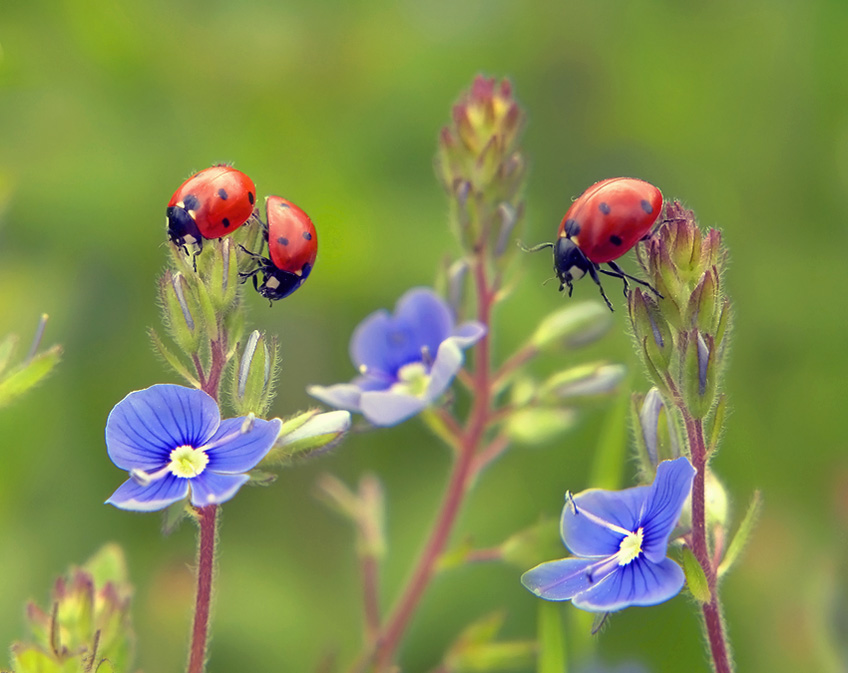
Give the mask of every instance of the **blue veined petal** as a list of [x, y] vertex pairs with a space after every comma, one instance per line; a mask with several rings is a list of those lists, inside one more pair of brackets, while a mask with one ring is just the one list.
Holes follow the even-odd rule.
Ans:
[[118, 488], [106, 502], [120, 509], [146, 512], [160, 510], [184, 498], [188, 495], [190, 480], [168, 474], [148, 485], [142, 485], [132, 479], [127, 480]]
[[360, 411], [368, 421], [377, 426], [387, 427], [395, 425], [422, 411], [429, 404], [425, 399], [408, 394], [385, 391], [363, 392], [360, 401]]
[[[610, 555], [618, 552], [621, 542], [627, 534], [635, 532], [642, 523], [641, 516], [645, 509], [650, 487], [641, 486], [619, 491], [610, 491], [598, 489], [589, 489], [573, 496], [574, 504], [567, 501], [563, 509], [561, 521], [561, 530], [564, 543], [573, 554], [586, 557]], [[608, 523], [604, 526], [599, 520]]]
[[589, 611], [610, 612], [619, 610], [632, 606], [646, 606], [659, 604], [673, 597], [682, 589], [685, 580], [682, 569], [672, 560], [665, 558], [659, 563], [652, 563], [643, 557], [619, 568], [593, 587], [573, 597], [572, 602], [574, 606]]
[[322, 402], [332, 407], [355, 412], [361, 412], [361, 400], [362, 390], [357, 386], [353, 384], [336, 384], [329, 386], [323, 386], [315, 385], [307, 387], [307, 393]]
[[170, 384], [158, 384], [146, 389], [130, 393], [111, 410], [106, 425], [106, 439], [108, 455], [117, 466], [125, 470], [138, 469], [152, 472], [168, 463], [170, 452], [175, 448], [182, 445], [201, 446], [213, 435], [220, 422], [220, 415], [215, 401], [203, 391]]
[[[536, 595], [546, 600], [559, 601], [568, 600], [592, 587], [596, 583], [602, 580], [606, 575], [597, 573], [598, 569], [605, 564], [608, 560], [568, 558], [543, 563], [524, 573], [521, 578], [522, 584]], [[617, 568], [617, 563], [605, 570], [607, 574]]]
[[247, 474], [232, 475], [228, 474], [218, 474], [207, 469], [199, 476], [191, 480], [191, 503], [197, 507], [201, 507], [214, 504], [220, 504], [227, 501], [233, 497], [243, 484], [250, 480]]
[[437, 350], [439, 346], [452, 332], [454, 325], [453, 315], [447, 303], [430, 288], [413, 288], [405, 293], [399, 300], [396, 306], [395, 313], [397, 319], [410, 327], [418, 342], [419, 350], [422, 346], [426, 346], [432, 356]]
[[209, 458], [207, 469], [217, 473], [228, 474], [244, 473], [256, 466], [259, 462], [271, 449], [280, 431], [282, 423], [278, 418], [269, 421], [258, 419], [252, 420], [252, 427], [247, 433], [241, 433], [245, 418], [234, 418], [222, 421], [215, 435], [204, 448]]
[[642, 547], [644, 555], [651, 561], [658, 563], [667, 556], [668, 538], [678, 521], [684, 504], [691, 490], [696, 470], [685, 456], [677, 459], [659, 462], [655, 479], [651, 486], [646, 506], [643, 543]]

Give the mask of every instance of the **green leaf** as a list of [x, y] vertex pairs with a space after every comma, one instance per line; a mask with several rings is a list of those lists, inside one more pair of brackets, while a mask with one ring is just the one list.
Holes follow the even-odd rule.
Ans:
[[748, 541], [758, 518], [762, 504], [762, 500], [760, 491], [755, 491], [746, 513], [723, 558], [718, 568], [718, 576], [721, 577], [735, 564]]
[[693, 553], [688, 547], [683, 547], [683, 568], [689, 590], [695, 599], [702, 603], [710, 602], [711, 597], [711, 593], [706, 575]]
[[176, 355], [167, 348], [162, 340], [154, 329], [150, 328], [148, 333], [153, 343], [155, 351], [166, 361], [177, 374], [181, 376], [192, 386], [198, 388], [202, 387], [197, 379]]
[[507, 436], [516, 442], [528, 444], [538, 444], [543, 443], [572, 428], [576, 425], [578, 418], [577, 414], [573, 409], [563, 408], [558, 409], [540, 408], [529, 408], [516, 411], [510, 414], [504, 429]]
[[539, 601], [538, 616], [538, 630], [539, 652], [537, 663], [537, 673], [568, 673], [566, 644], [562, 621], [561, 605], [555, 602]]
[[12, 369], [4, 379], [0, 381], [0, 407], [7, 405], [13, 400], [26, 392], [45, 378], [53, 369], [61, 358], [62, 350], [60, 346], [54, 346], [44, 352], [40, 353], [27, 362]]
[[0, 376], [8, 364], [14, 352], [18, 339], [15, 335], [8, 335], [0, 344]]

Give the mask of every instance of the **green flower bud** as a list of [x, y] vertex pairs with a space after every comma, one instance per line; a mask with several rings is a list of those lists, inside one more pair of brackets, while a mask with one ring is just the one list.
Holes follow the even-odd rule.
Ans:
[[201, 337], [196, 317], [200, 314], [200, 309], [183, 273], [179, 272], [173, 273], [168, 269], [160, 281], [159, 291], [164, 313], [166, 327], [171, 337], [183, 352], [190, 355], [198, 351]]
[[510, 414], [504, 426], [504, 433], [514, 442], [525, 444], [541, 444], [551, 440], [576, 426], [578, 419], [578, 415], [574, 409], [564, 408], [543, 408], [532, 407], [517, 410]]
[[555, 374], [547, 379], [540, 388], [539, 395], [541, 399], [554, 401], [578, 397], [604, 395], [615, 392], [620, 382], [626, 373], [626, 368], [622, 365], [615, 365], [602, 362], [596, 362], [573, 367]]
[[134, 646], [134, 635], [131, 624], [129, 609], [132, 590], [127, 581], [126, 564], [121, 549], [115, 545], [106, 545], [82, 568], [71, 569], [68, 575], [57, 580], [51, 598], [52, 609], [46, 611], [33, 604], [27, 607], [27, 617], [34, 641], [30, 643], [14, 643], [12, 647], [12, 664], [16, 673], [45, 673], [96, 670], [101, 662], [107, 662], [116, 670], [131, 671]]
[[553, 312], [544, 318], [528, 341], [535, 350], [542, 350], [564, 346], [568, 348], [577, 348], [595, 341], [605, 334], [611, 326], [613, 322], [610, 312], [598, 302], [575, 302]]
[[507, 671], [531, 668], [536, 660], [537, 646], [536, 642], [531, 640], [521, 641], [497, 641], [496, 638], [505, 620], [505, 613], [499, 612], [481, 618], [464, 629], [447, 651], [440, 669], [452, 673], [478, 673], [488, 671]]
[[317, 408], [298, 415], [284, 422], [280, 433], [274, 446], [260, 464], [260, 467], [276, 464], [286, 464], [297, 458], [313, 457], [327, 452], [340, 442], [350, 428], [351, 422], [350, 412], [344, 411], [321, 412]]
[[251, 412], [259, 416], [264, 416], [273, 401], [273, 373], [276, 367], [277, 349], [276, 338], [272, 338], [269, 346], [265, 336], [255, 329], [248, 338], [235, 373], [231, 393], [232, 402], [236, 415], [243, 415]]

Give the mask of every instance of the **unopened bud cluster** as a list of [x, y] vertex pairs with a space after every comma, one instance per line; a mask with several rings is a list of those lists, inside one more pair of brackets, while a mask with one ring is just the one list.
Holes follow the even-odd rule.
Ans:
[[727, 340], [730, 317], [730, 305], [723, 288], [722, 279], [726, 256], [719, 231], [711, 229], [705, 234], [700, 230], [691, 211], [685, 210], [677, 201], [666, 205], [663, 222], [651, 238], [637, 247], [637, 256], [652, 286], [658, 291], [662, 298], [641, 289], [634, 290], [629, 296], [629, 313], [637, 348], [653, 382], [665, 399], [685, 408], [691, 417], [701, 419], [706, 418], [718, 403], [718, 383], [727, 352]]
[[522, 193], [526, 164], [518, 143], [525, 116], [513, 97], [510, 83], [478, 76], [471, 87], [454, 107], [452, 123], [441, 130], [436, 166], [438, 175], [450, 198], [452, 223], [464, 248], [476, 252], [488, 248], [496, 258], [515, 248], [508, 243], [523, 214]]

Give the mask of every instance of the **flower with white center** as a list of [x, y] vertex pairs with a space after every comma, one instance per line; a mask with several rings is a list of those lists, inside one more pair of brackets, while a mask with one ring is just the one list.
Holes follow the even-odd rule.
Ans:
[[161, 384], [128, 394], [110, 413], [106, 425], [107, 454], [116, 466], [129, 472], [131, 477], [120, 486], [106, 502], [122, 509], [141, 511], [158, 511], [188, 496], [195, 507], [224, 503], [230, 499], [249, 478], [247, 474], [271, 449], [280, 431], [281, 421], [276, 419], [269, 421], [247, 417], [222, 420], [216, 402], [204, 391], [170, 384]]

